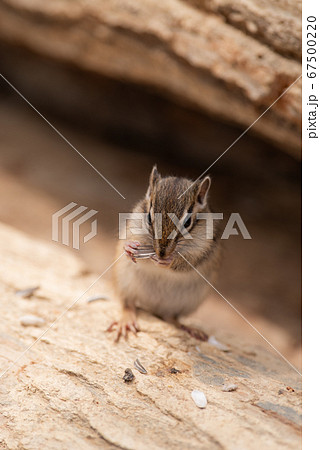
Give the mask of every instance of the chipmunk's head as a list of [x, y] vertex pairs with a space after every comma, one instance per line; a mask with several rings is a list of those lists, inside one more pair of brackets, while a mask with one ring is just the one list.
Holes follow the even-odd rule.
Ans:
[[186, 178], [170, 177], [161, 177], [155, 165], [150, 175], [149, 186], [146, 196], [147, 225], [151, 238], [152, 236], [154, 249], [157, 255], [158, 261], [163, 263], [163, 265], [170, 265], [176, 251], [184, 245], [192, 246], [192, 239], [198, 235], [201, 228], [203, 232], [203, 226], [199, 225], [197, 218], [197, 213], [208, 211], [207, 200], [208, 192], [210, 187], [211, 181], [209, 176], [194, 182]]

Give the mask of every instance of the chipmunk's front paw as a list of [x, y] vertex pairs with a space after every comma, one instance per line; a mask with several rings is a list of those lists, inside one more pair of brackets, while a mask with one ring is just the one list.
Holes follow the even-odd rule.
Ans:
[[125, 309], [120, 320], [112, 322], [106, 331], [109, 332], [115, 331], [115, 342], [118, 342], [123, 335], [127, 339], [130, 330], [135, 336], [139, 330], [139, 329], [135, 312], [131, 310]]
[[139, 241], [129, 241], [125, 243], [124, 248], [126, 254], [135, 264], [136, 262], [135, 256], [138, 254], [138, 249], [140, 245], [141, 245]]

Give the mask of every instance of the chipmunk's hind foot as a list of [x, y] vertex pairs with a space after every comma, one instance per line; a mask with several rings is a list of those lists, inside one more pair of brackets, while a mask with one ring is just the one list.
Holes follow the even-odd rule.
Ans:
[[208, 341], [208, 336], [204, 331], [200, 330], [197, 328], [181, 324], [177, 318], [165, 318], [164, 320], [169, 323], [170, 323], [179, 329], [180, 329], [186, 332], [192, 337], [196, 339], [204, 342]]
[[179, 324], [179, 328], [182, 330], [186, 331], [190, 336], [198, 340], [206, 342], [207, 340], [208, 342], [208, 335], [204, 332], [203, 331], [196, 328], [187, 326], [185, 325]]
[[126, 340], [128, 337], [128, 333], [131, 332], [135, 335], [140, 331], [137, 322], [136, 313], [130, 309], [124, 309], [121, 319], [118, 321], [113, 321], [107, 329], [106, 331], [109, 332], [115, 331], [115, 342], [118, 342], [122, 335]]

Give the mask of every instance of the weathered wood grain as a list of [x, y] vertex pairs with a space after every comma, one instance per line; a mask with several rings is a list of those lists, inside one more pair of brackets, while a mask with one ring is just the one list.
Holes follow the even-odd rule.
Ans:
[[[205, 343], [201, 344], [166, 323], [145, 314], [140, 315], [141, 331], [136, 338], [131, 336], [128, 341], [115, 344], [105, 330], [108, 323], [119, 314], [119, 306], [113, 297], [109, 283], [102, 279], [83, 295], [79, 300], [0, 380], [0, 447], [6, 449], [83, 449], [106, 448], [143, 449], [212, 449], [259, 448], [296, 449], [300, 447], [301, 408], [300, 377], [285, 363], [264, 349], [244, 346], [235, 335], [222, 340], [230, 347], [230, 352], [222, 352]], [[75, 256], [59, 244], [36, 241], [7, 226], [0, 225], [0, 309], [1, 313], [0, 336], [0, 371], [4, 371], [57, 317], [83, 293], [98, 276], [87, 271]], [[46, 320], [43, 327], [23, 327], [18, 319], [24, 314], [34, 314]], [[199, 410], [190, 398], [192, 389], [204, 391], [208, 401], [207, 409]], [[41, 285], [31, 298], [20, 298], [15, 291], [33, 285]], [[122, 378], [125, 368], [131, 368], [136, 376], [133, 382], [125, 384]], [[98, 294], [107, 294], [111, 300], [87, 303], [85, 299]], [[222, 392], [222, 383], [235, 383], [239, 388], [234, 392]], [[133, 366], [137, 357], [149, 373], [141, 374]], [[170, 373], [170, 368], [177, 368], [181, 373]], [[293, 388], [295, 392], [288, 392], [287, 386]]]

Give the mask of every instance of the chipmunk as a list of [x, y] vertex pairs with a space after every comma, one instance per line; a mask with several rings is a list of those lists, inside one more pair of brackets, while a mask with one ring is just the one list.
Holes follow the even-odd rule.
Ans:
[[[114, 269], [114, 280], [115, 290], [123, 306], [123, 312], [120, 321], [115, 321], [109, 326], [108, 331], [116, 330], [116, 342], [123, 335], [127, 337], [128, 330], [136, 334], [139, 329], [137, 322], [136, 308], [140, 308], [176, 325], [185, 330], [198, 339], [206, 340], [208, 336], [198, 330], [187, 328], [178, 322], [178, 317], [191, 313], [201, 304], [208, 294], [210, 287], [194, 269], [195, 267], [210, 283], [214, 280], [218, 268], [220, 248], [218, 220], [213, 220], [213, 239], [207, 239], [206, 220], [197, 219], [197, 213], [210, 213], [207, 199], [211, 181], [209, 176], [195, 182], [185, 178], [171, 177], [162, 177], [154, 165], [150, 176], [148, 189], [144, 198], [135, 205], [133, 213], [144, 213], [146, 231], [144, 235], [135, 235], [132, 231], [132, 224], [127, 223], [127, 235], [129, 239], [123, 247], [123, 241], [119, 241], [117, 248], [118, 257], [125, 251], [127, 257], [120, 258]], [[159, 233], [156, 222], [159, 216], [162, 220], [162, 228]], [[138, 259], [142, 248], [145, 255], [151, 255], [148, 259]], [[181, 224], [178, 231], [176, 224]]]

